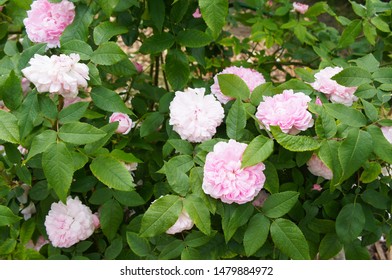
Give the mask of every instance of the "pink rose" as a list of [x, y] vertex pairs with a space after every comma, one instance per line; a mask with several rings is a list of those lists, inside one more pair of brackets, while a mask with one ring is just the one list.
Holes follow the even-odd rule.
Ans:
[[47, 0], [35, 0], [31, 5], [31, 10], [27, 11], [27, 18], [25, 18], [23, 22], [26, 28], [27, 35], [32, 42], [39, 43], [47, 43], [48, 48], [60, 47], [60, 37], [67, 26], [73, 22], [75, 15], [75, 5], [67, 0], [64, 0], [58, 3], [52, 3]]
[[318, 184], [314, 184], [312, 188], [312, 190], [319, 191], [319, 192], [322, 191], [322, 187]]
[[231, 100], [233, 100], [233, 98], [226, 96], [221, 92], [218, 80], [218, 74], [232, 74], [239, 76], [247, 85], [251, 93], [252, 93], [255, 88], [260, 85], [265, 83], [265, 80], [262, 74], [252, 69], [242, 67], [232, 66], [227, 68], [226, 68], [221, 72], [214, 76], [214, 82], [211, 88], [211, 93], [214, 94], [221, 103], [225, 104]]
[[33, 240], [29, 240], [25, 247], [29, 249], [33, 249], [39, 252], [41, 248], [45, 245], [49, 243], [48, 239], [47, 241], [41, 234], [41, 237], [40, 235], [35, 243], [34, 244]]
[[207, 154], [207, 155], [204, 167], [204, 174], [202, 187], [204, 192], [214, 198], [221, 199], [222, 202], [230, 204], [234, 202], [239, 204], [243, 204], [253, 200], [264, 186], [265, 178], [263, 171], [265, 167], [263, 163], [244, 168], [241, 168], [241, 164], [242, 156], [248, 144], [239, 143], [234, 140], [229, 140], [229, 142], [218, 142], [214, 147], [213, 151]]
[[192, 15], [194, 18], [201, 18], [202, 16], [200, 12], [200, 10], [198, 7]]
[[88, 207], [81, 203], [77, 196], [74, 200], [69, 196], [65, 204], [61, 201], [57, 203], [52, 203], [51, 209], [46, 217], [45, 222], [46, 231], [51, 242], [54, 247], [58, 247], [67, 248], [91, 236], [96, 228], [97, 223], [97, 218]]
[[267, 95], [263, 97], [264, 101], [259, 104], [256, 114], [257, 119], [269, 130], [270, 126], [279, 126], [283, 133], [297, 134], [301, 131], [304, 131], [313, 126], [314, 122], [311, 113], [307, 110], [310, 97], [301, 92], [295, 93], [291, 90], [284, 90], [282, 94], [278, 94], [271, 97]]
[[392, 144], [392, 126], [383, 126], [385, 127], [381, 127], [381, 130], [385, 138]]
[[328, 99], [333, 103], [339, 103], [343, 104], [347, 106], [351, 106], [353, 102], [357, 101], [358, 99], [354, 94], [357, 88], [358, 87], [346, 87], [339, 84], [331, 78], [343, 70], [343, 68], [339, 67], [327, 67], [321, 70], [315, 74], [315, 82], [311, 83], [311, 86], [316, 90], [325, 94]]
[[38, 92], [47, 92], [61, 95], [65, 98], [75, 98], [78, 94], [80, 88], [87, 88], [87, 80], [89, 80], [89, 69], [86, 64], [79, 63], [80, 58], [78, 54], [73, 54], [67, 55], [61, 54], [60, 56], [52, 55], [51, 57], [35, 54], [33, 58], [30, 58], [29, 64], [31, 65], [21, 70], [26, 78], [36, 86]]
[[31, 90], [30, 85], [30, 81], [24, 77], [23, 77], [21, 81], [22, 90], [24, 94], [25, 94]]
[[217, 101], [213, 95], [204, 95], [205, 89], [203, 88], [198, 88], [194, 89], [190, 88], [183, 92], [177, 91], [174, 98], [170, 104], [170, 117], [169, 124], [173, 126], [173, 130], [177, 132], [183, 140], [186, 140], [190, 142], [202, 142], [210, 139], [215, 135], [217, 127], [222, 123], [224, 116], [224, 111], [222, 105]]
[[262, 207], [264, 203], [269, 196], [269, 195], [263, 188], [256, 197], [253, 202], [252, 201], [253, 206], [258, 207]]
[[138, 73], [142, 73], [143, 71], [143, 66], [140, 64], [136, 62], [133, 62], [134, 65]]
[[123, 135], [128, 134], [133, 126], [133, 123], [131, 119], [127, 114], [116, 112], [111, 115], [109, 119], [109, 123], [118, 122], [118, 127], [116, 131], [116, 133], [125, 134]]
[[320, 176], [328, 180], [331, 180], [333, 176], [332, 170], [328, 168], [315, 153], [312, 156], [307, 163], [308, 170], [314, 175], [316, 176]]
[[179, 216], [177, 220], [174, 225], [169, 228], [166, 232], [168, 234], [175, 234], [181, 232], [185, 230], [189, 230], [193, 227], [194, 223], [187, 212], [184, 209], [181, 214]]
[[294, 11], [299, 12], [297, 13], [305, 14], [309, 7], [308, 5], [296, 2], [294, 2], [293, 5]]

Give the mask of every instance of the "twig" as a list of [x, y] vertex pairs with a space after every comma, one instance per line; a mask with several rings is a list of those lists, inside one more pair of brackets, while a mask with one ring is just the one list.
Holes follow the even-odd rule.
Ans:
[[375, 245], [376, 250], [378, 255], [379, 255], [380, 260], [386, 260], [386, 257], [382, 248], [381, 244], [378, 242], [376, 242]]

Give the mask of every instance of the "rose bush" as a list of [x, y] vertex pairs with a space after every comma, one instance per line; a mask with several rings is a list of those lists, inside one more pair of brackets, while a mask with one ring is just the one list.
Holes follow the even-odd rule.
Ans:
[[392, 4], [376, 0], [368, 0], [362, 5], [351, 0], [352, 11], [343, 13], [324, 2], [306, 5], [285, 0], [270, 1], [186, 0], [34, 0], [0, 0], [0, 259], [330, 259], [343, 250], [346, 259], [370, 259], [368, 247], [382, 239], [391, 246], [391, 175], [392, 153], [391, 134], [392, 120], [391, 97], [392, 85], [390, 16]]

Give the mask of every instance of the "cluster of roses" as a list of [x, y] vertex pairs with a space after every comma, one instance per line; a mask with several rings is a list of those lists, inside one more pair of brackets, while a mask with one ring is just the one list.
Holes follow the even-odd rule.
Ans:
[[[223, 105], [233, 99], [221, 93], [217, 77], [221, 74], [233, 74], [239, 76], [247, 85], [251, 93], [257, 86], [265, 83], [264, 77], [257, 71], [241, 67], [230, 67], [215, 75], [210, 94], [205, 95], [205, 88], [190, 88], [184, 91], [177, 91], [170, 105], [170, 119], [169, 123], [182, 139], [194, 143], [200, 143], [213, 138], [224, 119]], [[218, 142], [207, 156], [204, 167], [204, 175], [202, 187], [205, 193], [225, 203], [236, 203], [241, 204], [254, 201], [263, 187], [266, 179], [263, 171], [265, 167], [263, 163], [241, 169], [241, 160], [247, 145], [230, 139], [228, 142]], [[78, 54], [44, 56], [36, 54], [29, 62], [30, 66], [22, 70], [23, 75], [35, 86], [38, 92], [46, 92], [63, 95], [65, 103], [71, 103], [76, 98], [81, 88], [86, 89], [89, 78], [89, 68], [84, 64], [79, 62], [80, 58]], [[285, 89], [282, 93], [271, 96], [266, 96], [258, 106], [255, 116], [259, 122], [260, 128], [269, 130], [271, 126], [279, 126], [282, 132], [294, 135], [306, 130], [314, 124], [313, 116], [307, 109], [311, 98], [303, 93]], [[53, 203], [45, 222], [47, 234], [53, 246], [60, 247], [69, 247], [89, 237], [99, 225], [98, 217], [77, 198], [68, 197], [66, 204]], [[34, 42], [47, 44], [49, 48], [60, 46], [59, 38], [66, 27], [73, 21], [75, 14], [75, 5], [67, 0], [52, 4], [46, 0], [35, 0], [24, 22], [29, 39]], [[357, 88], [341, 86], [331, 78], [343, 69], [339, 67], [327, 67], [316, 74], [312, 87], [317, 91], [324, 94], [332, 102], [350, 106], [358, 99], [353, 95]], [[309, 171], [328, 180], [332, 178], [332, 171], [314, 154], [308, 162]], [[115, 113], [109, 118], [109, 122], [119, 122], [117, 133], [128, 134], [134, 125], [127, 114]], [[171, 235], [183, 230], [192, 228], [193, 222], [184, 210], [175, 224], [166, 231]], [[308, 8], [296, 2], [293, 9], [300, 13], [305, 13]], [[321, 189], [316, 185], [313, 189]]]

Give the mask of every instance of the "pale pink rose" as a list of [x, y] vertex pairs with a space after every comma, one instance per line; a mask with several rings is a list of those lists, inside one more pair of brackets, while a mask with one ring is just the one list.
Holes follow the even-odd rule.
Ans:
[[30, 85], [30, 81], [24, 77], [23, 77], [21, 81], [22, 90], [24, 94], [28, 94], [26, 93], [29, 92], [31, 90]]
[[28, 243], [26, 243], [25, 247], [29, 249], [33, 249], [39, 252], [42, 247], [47, 244], [49, 244], [49, 241], [47, 240], [41, 235], [42, 236], [39, 236], [35, 244], [33, 241], [34, 240], [29, 240]]
[[198, 7], [192, 15], [194, 18], [201, 18], [202, 16], [200, 12], [200, 10]]
[[136, 63], [138, 62], [133, 62], [134, 65], [138, 73], [142, 73], [143, 72], [143, 68], [142, 64]]
[[52, 3], [47, 0], [35, 0], [31, 5], [31, 10], [27, 11], [27, 18], [25, 18], [23, 22], [26, 28], [27, 35], [32, 42], [39, 43], [47, 43], [48, 48], [60, 47], [60, 37], [67, 26], [73, 22], [75, 15], [75, 7], [73, 3], [66, 0], [58, 3]]
[[253, 206], [258, 207], [262, 207], [264, 203], [269, 196], [269, 195], [263, 188], [256, 197], [253, 202], [252, 201]]
[[75, 98], [78, 94], [79, 88], [87, 88], [87, 80], [89, 80], [89, 69], [86, 64], [78, 63], [80, 59], [79, 54], [73, 54], [67, 55], [61, 54], [60, 56], [52, 55], [51, 57], [35, 54], [33, 58], [30, 58], [29, 64], [31, 65], [21, 70], [24, 76], [36, 86], [38, 92], [47, 92], [61, 95], [65, 98]]
[[322, 106], [323, 103], [322, 102], [320, 98], [318, 97], [316, 97], [315, 104], [321, 106]]
[[271, 97], [269, 96], [264, 96], [262, 101], [257, 108], [256, 117], [269, 131], [270, 126], [279, 126], [283, 133], [297, 134], [301, 131], [304, 131], [313, 126], [314, 122], [311, 113], [307, 110], [310, 97], [301, 92], [295, 93], [291, 90], [285, 90], [280, 94], [278, 94]]
[[100, 227], [100, 224], [99, 213], [97, 212], [92, 215], [93, 223], [93, 224], [95, 228], [96, 229]]
[[109, 119], [109, 123], [118, 122], [118, 127], [116, 131], [116, 133], [124, 134], [124, 135], [129, 133], [134, 124], [132, 120], [127, 114], [116, 112], [112, 114]]
[[293, 5], [294, 11], [299, 12], [297, 13], [305, 14], [309, 7], [308, 5], [297, 2], [294, 2]]
[[322, 187], [318, 184], [314, 184], [312, 188], [312, 190], [318, 191], [322, 191]]
[[0, 12], [3, 10], [3, 6], [0, 6]]
[[32, 215], [36, 213], [36, 208], [34, 203], [32, 202], [30, 202], [29, 205], [21, 210], [21, 214], [25, 215], [24, 216], [24, 220], [26, 220], [30, 219]]
[[202, 142], [210, 139], [215, 135], [217, 127], [222, 123], [224, 116], [224, 111], [222, 105], [217, 101], [213, 95], [204, 95], [206, 89], [202, 88], [198, 88], [194, 89], [190, 88], [183, 92], [177, 91], [174, 98], [170, 104], [170, 117], [169, 124], [173, 126], [173, 130], [177, 132], [183, 140], [186, 140], [190, 142]]
[[343, 70], [343, 68], [339, 67], [326, 67], [315, 74], [315, 82], [311, 83], [311, 86], [316, 90], [325, 94], [328, 99], [333, 103], [339, 103], [343, 104], [347, 106], [351, 106], [353, 102], [357, 101], [358, 99], [354, 94], [357, 88], [358, 87], [346, 87], [339, 84], [331, 78]]
[[381, 130], [385, 138], [392, 144], [392, 126], [383, 126], [385, 127], [381, 127]]
[[19, 145], [17, 148], [22, 155], [26, 155], [28, 153], [28, 149], [24, 148], [23, 146]]
[[77, 243], [90, 237], [96, 228], [95, 225], [97, 224], [96, 217], [88, 207], [81, 203], [78, 197], [74, 199], [69, 196], [65, 204], [61, 201], [57, 203], [52, 203], [51, 209], [46, 217], [45, 222], [46, 231], [51, 242], [54, 247], [68, 248]]
[[26, 204], [28, 200], [28, 194], [31, 188], [32, 187], [26, 184], [23, 184], [20, 186], [24, 191], [22, 195], [17, 197], [17, 200], [22, 204]]
[[168, 234], [175, 234], [181, 232], [185, 230], [190, 230], [194, 225], [194, 223], [187, 212], [184, 209], [181, 214], [179, 216], [177, 220], [174, 225], [169, 228], [166, 232]]
[[233, 74], [238, 76], [245, 82], [249, 89], [251, 94], [255, 88], [260, 85], [265, 83], [265, 79], [264, 79], [263, 75], [255, 70], [242, 67], [232, 66], [227, 68], [226, 68], [221, 72], [214, 76], [214, 82], [211, 87], [211, 91], [217, 98], [221, 103], [225, 104], [231, 100], [233, 100], [233, 98], [226, 96], [221, 92], [218, 80], [218, 75], [221, 74]]
[[333, 176], [332, 170], [328, 168], [315, 153], [312, 156], [307, 163], [308, 170], [314, 175], [323, 177], [324, 179], [331, 180]]
[[218, 142], [214, 147], [212, 152], [208, 153], [206, 159], [204, 167], [204, 174], [202, 187], [204, 192], [214, 198], [219, 199], [223, 202], [229, 204], [233, 203], [243, 204], [253, 200], [258, 194], [263, 187], [266, 178], [263, 172], [265, 168], [264, 164], [260, 163], [256, 165], [244, 168], [241, 168], [241, 164], [242, 156], [247, 146], [247, 144], [240, 143], [234, 140], [229, 140], [229, 142]]
[[128, 163], [126, 164], [125, 165], [125, 166], [128, 171], [128, 172], [132, 173], [132, 172], [137, 170], [138, 163]]

